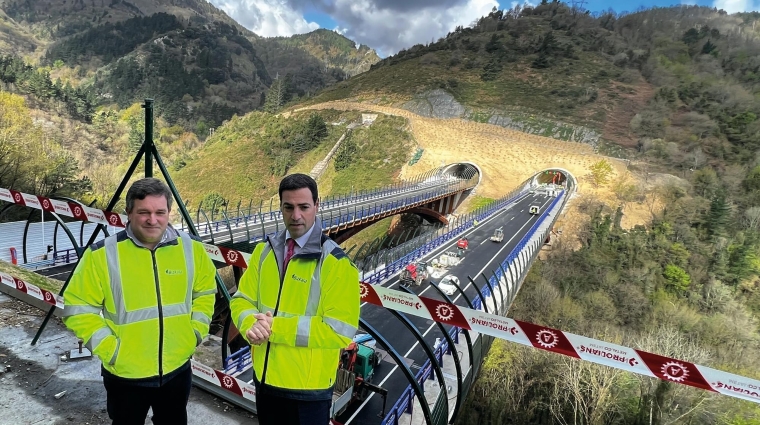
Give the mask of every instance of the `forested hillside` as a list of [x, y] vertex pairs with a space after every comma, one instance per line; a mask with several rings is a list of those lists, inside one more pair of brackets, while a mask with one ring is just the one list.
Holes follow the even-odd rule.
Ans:
[[[205, 0], [114, 0], [104, 1], [2, 0], [0, 4], [2, 11], [0, 54], [11, 54], [29, 64], [42, 65], [52, 76], [90, 93], [90, 99], [97, 105], [116, 103], [121, 109], [148, 96], [156, 99], [156, 113], [172, 124], [178, 124], [189, 130], [214, 128], [237, 113], [241, 114], [263, 106], [272, 81], [278, 81], [275, 99], [269, 102], [269, 109], [278, 109], [291, 100], [310, 95], [365, 68], [379, 59], [373, 51], [365, 47], [348, 51], [345, 46], [354, 43], [329, 30], [290, 41], [286, 38], [264, 39], [244, 28]], [[314, 37], [322, 40], [318, 48], [311, 48]]]
[[[599, 132], [598, 150], [631, 159], [629, 170], [641, 180], [585, 181], [585, 186], [606, 186], [616, 198], [606, 206], [582, 190], [572, 209], [580, 211], [578, 232], [563, 235], [531, 270], [510, 312], [511, 317], [702, 364], [759, 379], [760, 350], [758, 319], [760, 312], [760, 115], [760, 44], [757, 13], [730, 15], [713, 9], [690, 6], [651, 9], [624, 15], [612, 13], [591, 14], [560, 3], [543, 1], [539, 6], [495, 11], [471, 28], [461, 28], [433, 44], [415, 46], [377, 64], [367, 73], [324, 91], [320, 99], [373, 99], [400, 105], [431, 89], [444, 89], [466, 108], [465, 118], [498, 123], [492, 117], [514, 117], [513, 123], [544, 119], [585, 126]], [[642, 377], [498, 341], [483, 368], [459, 424], [743, 424], [760, 423], [760, 409], [754, 404], [660, 380]], [[632, 202], [648, 206], [651, 222], [625, 230], [619, 223]]]
[[357, 75], [370, 69], [370, 66], [380, 61], [380, 59], [374, 50], [365, 45], [360, 45], [333, 30], [319, 29], [306, 34], [297, 34], [290, 37], [281, 37], [263, 38], [256, 41], [258, 45], [263, 46], [273, 56], [279, 50], [286, 48], [296, 48], [321, 61], [323, 65], [340, 69], [349, 77]]
[[[106, 202], [142, 140], [144, 128], [140, 104], [145, 97], [155, 99], [155, 138], [170, 165], [184, 163], [212, 132], [234, 116], [266, 106], [269, 112], [276, 112], [287, 102], [306, 96], [347, 77], [340, 66], [355, 67], [344, 47], [352, 42], [342, 37], [330, 37], [320, 46], [330, 53], [317, 57], [308, 52], [301, 41], [285, 45], [287, 39], [265, 41], [244, 28], [205, 0], [110, 0], [106, 1], [0, 0], [0, 90], [4, 94], [3, 103], [13, 104], [13, 120], [4, 116], [0, 129], [9, 135], [0, 142], [0, 187], [8, 187], [33, 193], [69, 195], [80, 199]], [[81, 185], [57, 184], [38, 186], [36, 181], [47, 179], [48, 169], [15, 167], [31, 150], [20, 149], [22, 137], [27, 144], [46, 140], [62, 148], [70, 160], [65, 179], [85, 182]], [[340, 43], [336, 50], [328, 45], [332, 42]], [[274, 82], [274, 96], [267, 96]], [[363, 46], [362, 53], [374, 52]]]
[[757, 14], [730, 15], [708, 8], [685, 6], [655, 9], [619, 16], [612, 12], [593, 14], [576, 11], [564, 3], [543, 1], [539, 6], [494, 11], [472, 27], [460, 27], [446, 37], [430, 44], [413, 46], [379, 62], [368, 72], [329, 88], [313, 101], [353, 98], [372, 99], [403, 105], [408, 100], [434, 89], [444, 89], [465, 107], [463, 117], [528, 130], [547, 130], [546, 135], [554, 136], [549, 121], [586, 126], [600, 135], [602, 146], [607, 142], [629, 148], [628, 157], [648, 152], [671, 165], [690, 168], [695, 156], [700, 167], [708, 159], [727, 160], [732, 163], [746, 162], [758, 147], [756, 118], [760, 105], [754, 95], [757, 83], [760, 26], [756, 26]]
[[[673, 357], [760, 379], [760, 340], [758, 322], [760, 311], [760, 36], [759, 13], [730, 15], [710, 8], [690, 6], [651, 9], [628, 14], [592, 13], [557, 2], [494, 11], [471, 27], [460, 27], [435, 43], [413, 46], [373, 65], [371, 71], [340, 81], [372, 53], [324, 31], [289, 39], [260, 40], [233, 23], [191, 7], [181, 14], [159, 9], [206, 2], [189, 0], [95, 1], [69, 1], [66, 11], [85, 18], [49, 20], [41, 11], [52, 2], [7, 0], [0, 3], [13, 23], [0, 17], [1, 43], [19, 39], [24, 52], [3, 50], [0, 66], [0, 185], [42, 195], [65, 194], [89, 201], [108, 199], [145, 131], [138, 99], [149, 96], [157, 98], [156, 142], [193, 207], [202, 202], [233, 208], [239, 199], [270, 199], [282, 174], [310, 171], [360, 112], [278, 113], [287, 102], [347, 99], [404, 107], [438, 89], [450, 94], [463, 110], [448, 102], [433, 112], [575, 140], [571, 125], [597, 135], [587, 140], [600, 152], [630, 159], [628, 170], [638, 180], [581, 178], [582, 191], [572, 202], [577, 231], [566, 231], [529, 273], [509, 316]], [[664, 381], [628, 374], [527, 348], [496, 343], [459, 419], [461, 424], [760, 424], [758, 405]], [[372, 127], [355, 129], [328, 169], [323, 188], [332, 192], [374, 187], [394, 180], [414, 146], [404, 119], [382, 115]], [[619, 223], [635, 203], [649, 211], [648, 222], [627, 230]], [[615, 198], [605, 205], [589, 194], [603, 186]], [[505, 137], [503, 150], [515, 147]], [[241, 114], [258, 106], [265, 110]]]

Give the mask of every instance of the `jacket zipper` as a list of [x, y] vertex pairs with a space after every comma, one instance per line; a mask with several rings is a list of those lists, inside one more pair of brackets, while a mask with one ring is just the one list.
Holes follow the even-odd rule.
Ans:
[[159, 387], [163, 385], [163, 372], [162, 365], [163, 343], [163, 335], [164, 331], [163, 322], [163, 317], [160, 286], [158, 276], [157, 266], [155, 254], [155, 250], [151, 250], [153, 266], [154, 277], [156, 289], [159, 325], [159, 337], [158, 360]]
[[[284, 279], [286, 270], [283, 270], [281, 274], [279, 269], [280, 265], [277, 262], [277, 258], [276, 253], [270, 239], [268, 241], [271, 250], [275, 257], [276, 262], [278, 267], [278, 272], [281, 277], [280, 282], [275, 308], [273, 314], [275, 318], [278, 312], [281, 295], [283, 287]], [[267, 339], [267, 345], [264, 362], [262, 370], [261, 384], [264, 384], [267, 370], [268, 361], [271, 345]], [[259, 270], [259, 286], [261, 283], [261, 270]]]

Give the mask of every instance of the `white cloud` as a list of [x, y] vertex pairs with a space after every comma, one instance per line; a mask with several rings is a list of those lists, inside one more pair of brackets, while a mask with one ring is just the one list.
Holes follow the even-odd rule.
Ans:
[[[357, 42], [375, 48], [383, 57], [417, 44], [425, 44], [443, 37], [457, 26], [468, 26], [481, 17], [488, 14], [494, 6], [499, 7], [497, 0], [209, 0], [243, 25], [262, 36], [287, 36], [292, 34], [309, 32], [320, 27], [316, 22], [308, 22], [303, 18], [305, 10], [318, 11], [327, 15], [335, 22], [335, 30]], [[521, 3], [535, 4], [538, 0], [522, 0]]]
[[374, 48], [383, 56], [393, 54], [403, 48], [407, 48], [417, 44], [425, 44], [444, 36], [458, 25], [466, 26], [490, 12], [493, 7], [499, 4], [494, 0], [465, 0], [447, 5], [426, 4], [417, 8], [410, 7], [402, 13], [394, 8], [382, 7], [377, 0], [335, 0], [330, 12], [331, 17], [345, 28], [345, 36]]
[[244, 26], [259, 35], [267, 37], [276, 36], [288, 36], [296, 34], [309, 32], [319, 28], [318, 23], [306, 21], [301, 12], [293, 8], [287, 1], [281, 0], [209, 0], [216, 6], [223, 10], [230, 16]]
[[729, 14], [740, 12], [745, 12], [756, 11], [760, 8], [758, 2], [751, 0], [715, 0], [713, 4], [714, 7], [725, 10]]

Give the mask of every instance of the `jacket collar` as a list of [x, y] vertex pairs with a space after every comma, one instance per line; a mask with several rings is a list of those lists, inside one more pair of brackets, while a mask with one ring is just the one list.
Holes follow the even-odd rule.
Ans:
[[[164, 233], [160, 242], [156, 245], [154, 249], [158, 248], [165, 245], [178, 245], [177, 239], [179, 238], [179, 232], [170, 225], [168, 225]], [[126, 234], [129, 239], [136, 245], [144, 248], [149, 249], [146, 245], [141, 242], [134, 234], [131, 228], [131, 223], [128, 222], [126, 228]]]
[[[317, 216], [308, 239], [295, 257], [312, 257], [316, 256], [317, 258], [321, 255], [322, 243], [322, 224], [319, 217]], [[286, 240], [286, 234], [287, 230], [282, 230], [275, 235], [268, 238], [275, 253], [284, 252]]]

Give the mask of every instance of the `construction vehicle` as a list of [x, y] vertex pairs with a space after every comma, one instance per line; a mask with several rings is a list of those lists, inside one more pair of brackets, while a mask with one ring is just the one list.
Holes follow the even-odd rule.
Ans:
[[501, 227], [494, 230], [494, 234], [491, 236], [490, 240], [494, 242], [498, 242], [499, 243], [503, 241], [504, 234], [503, 232], [503, 228]]
[[343, 413], [352, 403], [364, 401], [370, 392], [379, 393], [383, 398], [383, 407], [379, 417], [384, 417], [386, 404], [387, 390], [371, 383], [376, 368], [380, 365], [383, 355], [379, 349], [371, 347], [367, 344], [354, 341], [346, 348], [342, 350], [332, 399], [331, 419]]
[[469, 245], [468, 239], [466, 237], [462, 237], [457, 243], [457, 257], [459, 257], [463, 256], [464, 252], [468, 249]]
[[423, 281], [429, 277], [429, 274], [426, 262], [413, 262], [406, 266], [401, 272], [399, 280], [401, 285], [408, 286], [417, 286], [421, 285]]
[[533, 215], [538, 215], [540, 212], [540, 205], [531, 205], [529, 208], [529, 213]]

